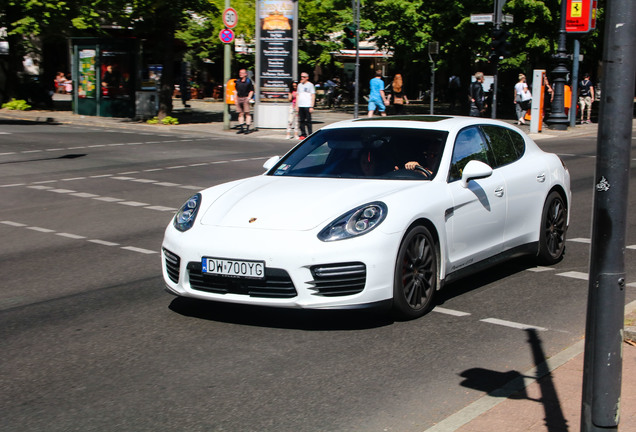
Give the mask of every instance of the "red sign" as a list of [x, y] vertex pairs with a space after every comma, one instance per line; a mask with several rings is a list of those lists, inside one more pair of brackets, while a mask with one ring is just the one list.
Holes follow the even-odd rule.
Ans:
[[224, 10], [223, 15], [223, 19], [224, 25], [228, 28], [233, 28], [237, 25], [238, 21], [238, 14], [235, 9], [231, 8], [228, 8]]
[[229, 43], [233, 42], [234, 38], [234, 33], [232, 30], [228, 29], [222, 29], [219, 34], [219, 36], [220, 40], [224, 43]]
[[565, 30], [569, 33], [586, 33], [595, 28], [596, 22], [596, 0], [567, 0], [566, 11], [566, 19]]

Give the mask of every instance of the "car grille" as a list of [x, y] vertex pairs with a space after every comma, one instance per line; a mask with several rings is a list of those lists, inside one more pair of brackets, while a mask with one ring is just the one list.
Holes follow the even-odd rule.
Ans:
[[165, 259], [166, 269], [170, 280], [175, 283], [178, 283], [179, 279], [180, 271], [180, 257], [171, 252], [167, 249], [163, 248]]
[[190, 262], [187, 267], [189, 272], [190, 285], [193, 290], [203, 291], [218, 294], [234, 294], [247, 295], [251, 297], [272, 298], [292, 298], [296, 296], [297, 292], [290, 277], [287, 272], [281, 269], [266, 268], [264, 279], [257, 279], [237, 278], [203, 274], [201, 262]]
[[316, 295], [326, 296], [330, 297], [337, 296], [345, 296], [359, 293], [364, 289], [366, 281], [366, 267], [363, 263], [357, 262], [347, 263], [320, 265], [311, 267], [311, 272], [314, 279], [310, 283], [316, 286], [311, 289], [316, 291]]

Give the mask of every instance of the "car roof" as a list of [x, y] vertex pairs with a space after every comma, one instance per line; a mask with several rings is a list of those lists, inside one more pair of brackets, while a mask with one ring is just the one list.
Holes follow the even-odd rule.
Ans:
[[492, 119], [462, 116], [424, 115], [410, 115], [408, 116], [392, 116], [354, 119], [337, 122], [324, 127], [321, 129], [351, 128], [354, 127], [387, 127], [404, 128], [429, 129], [444, 131], [451, 131], [461, 129], [467, 126], [489, 124], [501, 126], [519, 131], [506, 122]]

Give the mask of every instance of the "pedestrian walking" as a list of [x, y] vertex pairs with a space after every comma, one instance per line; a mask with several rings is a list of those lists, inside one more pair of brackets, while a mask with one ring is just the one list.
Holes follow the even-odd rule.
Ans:
[[[578, 87], [578, 98], [579, 106], [581, 114], [581, 124], [591, 123], [592, 104], [594, 100], [594, 87], [592, 82], [590, 79], [590, 74], [586, 73], [583, 78]], [[587, 120], [584, 120], [586, 110], [587, 112]]]
[[250, 108], [250, 100], [252, 99], [254, 92], [254, 84], [248, 76], [246, 69], [239, 69], [239, 77], [235, 83], [235, 104], [238, 115], [239, 129], [238, 134], [249, 134], [250, 132], [251, 119]]
[[523, 108], [527, 106], [527, 103], [523, 103], [523, 98], [526, 93], [528, 86], [526, 82], [526, 76], [523, 74], [518, 74], [518, 82], [514, 88], [514, 100], [515, 108], [517, 119], [517, 124], [526, 124], [524, 119], [527, 109]]
[[298, 118], [300, 129], [300, 135], [299, 139], [303, 139], [312, 134], [312, 112], [314, 111], [315, 99], [315, 86], [308, 80], [309, 76], [307, 72], [302, 72], [300, 82], [297, 87], [297, 94]]
[[406, 95], [403, 91], [403, 80], [401, 74], [396, 74], [393, 80], [392, 85], [392, 93], [389, 98], [393, 107], [394, 114], [399, 115], [404, 114], [404, 105], [409, 103], [408, 99]]
[[290, 86], [288, 97], [290, 104], [288, 116], [288, 122], [286, 134], [286, 139], [290, 139], [292, 131], [294, 135], [293, 138], [297, 140], [299, 137], [298, 112], [297, 102], [298, 86], [298, 81], [293, 81]]
[[483, 72], [477, 72], [474, 76], [475, 80], [471, 84], [469, 88], [470, 110], [470, 116], [478, 117], [482, 116], [485, 110], [485, 106], [484, 104], [485, 100], [483, 87], [484, 77]]
[[381, 116], [386, 116], [386, 105], [388, 105], [388, 101], [384, 91], [384, 83], [382, 79], [382, 70], [377, 70], [374, 78], [370, 80], [370, 92], [368, 106], [368, 117], [373, 117], [374, 113], [377, 108]]

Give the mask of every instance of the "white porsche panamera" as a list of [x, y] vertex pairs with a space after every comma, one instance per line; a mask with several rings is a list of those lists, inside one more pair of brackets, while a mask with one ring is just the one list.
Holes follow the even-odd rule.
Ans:
[[280, 307], [325, 309], [352, 308], [390, 303], [397, 319], [421, 317], [432, 305], [434, 294], [444, 283], [520, 254], [533, 254], [541, 264], [556, 264], [564, 253], [571, 197], [569, 172], [558, 156], [543, 152], [526, 134], [504, 122], [470, 117], [432, 116], [408, 116], [350, 120], [323, 127], [283, 156], [267, 160], [264, 174], [219, 185], [198, 192], [183, 205], [165, 231], [162, 249], [162, 267], [167, 290], [176, 295], [216, 301]]

